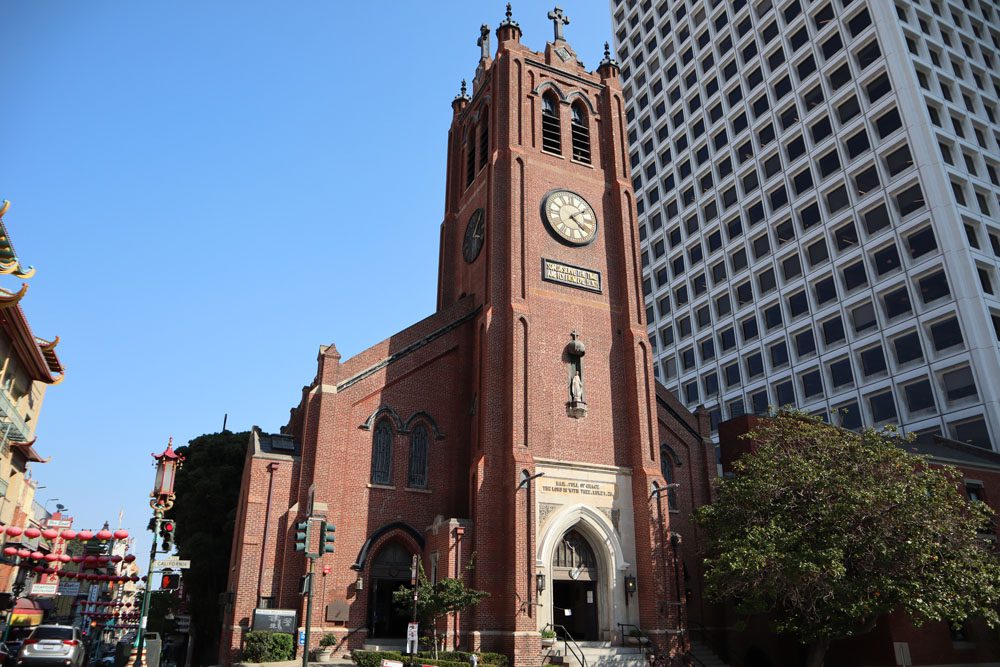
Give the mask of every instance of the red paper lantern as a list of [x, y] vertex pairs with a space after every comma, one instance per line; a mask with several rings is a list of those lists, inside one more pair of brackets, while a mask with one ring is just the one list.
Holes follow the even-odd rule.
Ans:
[[24, 535], [28, 538], [33, 539], [38, 537], [41, 535], [41, 531], [34, 527], [29, 527], [24, 530]]
[[137, 582], [141, 579], [136, 575], [132, 575], [128, 578], [133, 582]]
[[113, 535], [115, 539], [123, 540], [128, 538], [129, 534], [128, 530], [119, 529], [114, 532]]
[[44, 559], [49, 562], [57, 561], [58, 559], [58, 554], [50, 553], [44, 555]]
[[76, 539], [77, 535], [76, 531], [69, 529], [64, 529], [60, 534], [61, 538], [65, 540], [71, 540]]
[[102, 564], [105, 564], [109, 562], [110, 558], [111, 557], [104, 555], [102, 555], [97, 557], [97, 561]]
[[17, 526], [8, 526], [6, 530], [6, 534], [12, 537], [18, 537], [24, 532], [23, 529]]
[[93, 555], [88, 555], [84, 557], [84, 562], [89, 564], [97, 562], [97, 556]]
[[27, 549], [22, 549], [17, 550], [17, 554], [21, 559], [28, 558], [31, 556], [31, 551]]
[[135, 561], [136, 560], [136, 556], [132, 554], [128, 554], [123, 558], [123, 562], [127, 563], [131, 563]]
[[83, 557], [81, 556], [71, 556], [71, 561], [78, 564], [83, 562]]
[[41, 560], [44, 558], [44, 554], [38, 551], [36, 551], [31, 553], [30, 557], [35, 560]]
[[106, 529], [101, 529], [96, 535], [97, 539], [101, 541], [107, 541], [113, 538], [113, 534], [110, 530]]
[[84, 542], [88, 541], [93, 538], [94, 535], [92, 531], [87, 530], [83, 530], [76, 534], [78, 539]]
[[53, 528], [47, 528], [42, 530], [41, 534], [43, 538], [50, 540], [55, 539], [59, 536], [59, 531]]
[[36, 566], [32, 568], [33, 571], [41, 573], [45, 569], [40, 566]]
[[66, 554], [59, 554], [58, 559], [61, 563], [68, 563], [72, 560], [70, 556]]
[[17, 555], [18, 551], [15, 547], [9, 546], [3, 549], [3, 553], [7, 556], [13, 556]]

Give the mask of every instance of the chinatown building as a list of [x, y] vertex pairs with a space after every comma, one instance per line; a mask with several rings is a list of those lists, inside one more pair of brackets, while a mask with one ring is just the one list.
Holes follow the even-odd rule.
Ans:
[[607, 53], [595, 72], [586, 71], [562, 32], [568, 20], [558, 9], [550, 13], [555, 35], [540, 53], [521, 45], [522, 32], [509, 13], [494, 34], [482, 26], [481, 53], [471, 86], [452, 101], [444, 218], [441, 227], [436, 313], [347, 360], [332, 345], [320, 347], [315, 374], [279, 435], [253, 431], [242, 480], [222, 634], [222, 663], [234, 662], [257, 609], [295, 609], [299, 628], [306, 615], [299, 589], [307, 560], [293, 548], [296, 523], [315, 516], [336, 525], [336, 552], [319, 557], [312, 605], [311, 645], [328, 632], [338, 636], [337, 654], [366, 646], [398, 645], [410, 617], [392, 604], [392, 592], [409, 583], [411, 556], [418, 555], [429, 579], [457, 578], [490, 596], [440, 629], [450, 647], [507, 653], [519, 666], [542, 663], [541, 629], [559, 623], [578, 641], [618, 641], [638, 627], [663, 651], [686, 651], [685, 581], [697, 574], [698, 562], [682, 563], [673, 519], [708, 501], [716, 464], [705, 413], [691, 414], [653, 379], [619, 67]]
[[[35, 336], [20, 305], [28, 289], [28, 283], [23, 283], [18, 290], [11, 290], [0, 287], [0, 526], [30, 527], [36, 521], [35, 502], [36, 483], [32, 480], [29, 464], [48, 462], [34, 448], [36, 427], [47, 387], [62, 382], [63, 368], [55, 350], [59, 337], [50, 342]], [[10, 203], [4, 200], [0, 205], [0, 277], [28, 280], [35, 274], [35, 268], [22, 266], [3, 220]], [[0, 555], [0, 593], [11, 592], [12, 586], [23, 587], [23, 582], [14, 582], [18, 571], [13, 559]], [[21, 535], [17, 537], [5, 536], [0, 547], [13, 546], [35, 550], [39, 548], [38, 540]]]

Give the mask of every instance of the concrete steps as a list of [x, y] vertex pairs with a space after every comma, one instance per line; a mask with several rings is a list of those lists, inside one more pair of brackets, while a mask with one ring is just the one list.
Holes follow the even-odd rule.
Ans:
[[364, 650], [369, 651], [391, 651], [404, 652], [406, 648], [406, 643], [404, 639], [391, 639], [393, 638], [384, 639], [374, 638], [365, 643]]
[[691, 640], [691, 654], [696, 660], [694, 664], [698, 667], [728, 667], [727, 663], [723, 662], [707, 645], [695, 640]]
[[[578, 642], [580, 652], [585, 660], [587, 667], [645, 667], [648, 662], [640, 647], [620, 646], [612, 645], [607, 642]], [[561, 641], [551, 648], [549, 661], [553, 664], [567, 665], [569, 667], [583, 667], [581, 663], [572, 651], [566, 651]]]

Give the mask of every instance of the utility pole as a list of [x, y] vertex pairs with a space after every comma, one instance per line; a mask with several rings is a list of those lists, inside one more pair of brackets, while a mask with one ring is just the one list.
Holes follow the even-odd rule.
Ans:
[[[295, 543], [294, 549], [299, 552], [303, 552], [308, 562], [308, 573], [303, 577], [300, 591], [304, 598], [306, 608], [303, 635], [302, 667], [308, 667], [308, 661], [312, 612], [312, 596], [315, 561], [325, 553], [333, 553], [336, 527], [317, 517], [311, 516], [296, 524]], [[313, 525], [319, 521], [319, 532], [317, 548], [313, 551]]]
[[[419, 555], [413, 554], [411, 564], [411, 584], [413, 592], [413, 600], [411, 620], [411, 628], [417, 624], [418, 588], [418, 569]], [[410, 666], [413, 667], [417, 650], [412, 650], [410, 653]], [[418, 649], [419, 636], [417, 633], [417, 638], [414, 643], [413, 649]], [[410, 649], [410, 644], [409, 637], [410, 631], [408, 628], [408, 637], [407, 648]]]

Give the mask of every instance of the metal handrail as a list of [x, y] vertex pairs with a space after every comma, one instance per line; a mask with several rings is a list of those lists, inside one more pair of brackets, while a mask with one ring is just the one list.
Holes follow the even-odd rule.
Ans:
[[582, 667], [587, 667], [587, 661], [582, 649], [573, 638], [565, 626], [559, 625], [553, 623], [549, 623], [542, 628], [543, 633], [546, 629], [561, 630], [563, 634], [563, 640], [566, 651], [572, 653]]
[[652, 640], [637, 624], [617, 623], [621, 637], [621, 646], [626, 646], [626, 637], [637, 636], [630, 632], [626, 634], [625, 628], [632, 628], [638, 633], [639, 641], [639, 647], [643, 655], [646, 655], [648, 646], [652, 646]]

